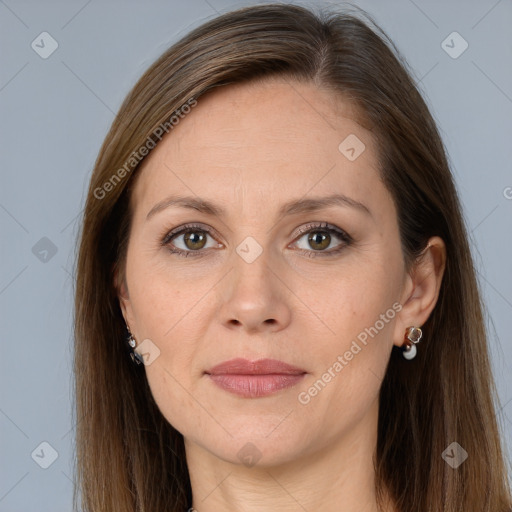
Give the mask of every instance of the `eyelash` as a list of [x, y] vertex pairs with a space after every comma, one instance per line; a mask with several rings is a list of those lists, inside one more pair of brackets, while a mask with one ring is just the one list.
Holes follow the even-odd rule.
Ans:
[[[328, 251], [318, 251], [302, 249], [297, 249], [300, 253], [312, 258], [319, 257], [330, 257], [338, 254], [346, 247], [353, 243], [352, 237], [342, 230], [327, 223], [311, 223], [300, 228], [294, 242], [298, 241], [303, 235], [317, 231], [326, 232], [330, 234], [334, 234], [343, 242], [335, 249]], [[197, 224], [186, 224], [165, 234], [160, 244], [173, 254], [183, 257], [200, 257], [204, 256], [206, 251], [202, 250], [195, 251], [191, 250], [185, 251], [181, 249], [170, 247], [169, 243], [175, 238], [181, 235], [198, 231], [212, 236], [213, 231], [210, 229]]]

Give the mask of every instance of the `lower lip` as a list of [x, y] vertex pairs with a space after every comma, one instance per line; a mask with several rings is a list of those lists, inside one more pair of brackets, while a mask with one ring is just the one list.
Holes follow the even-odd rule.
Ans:
[[210, 373], [209, 377], [216, 385], [225, 390], [239, 396], [249, 398], [256, 398], [270, 395], [282, 389], [293, 387], [303, 379], [305, 374], [278, 374], [256, 375], [224, 374], [212, 375]]

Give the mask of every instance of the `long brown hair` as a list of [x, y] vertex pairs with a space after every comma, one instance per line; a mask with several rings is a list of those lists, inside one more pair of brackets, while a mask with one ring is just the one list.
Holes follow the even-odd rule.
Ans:
[[[131, 219], [130, 192], [144, 153], [159, 142], [162, 125], [170, 132], [185, 108], [212, 88], [275, 76], [310, 83], [349, 98], [378, 141], [381, 176], [396, 205], [404, 255], [409, 269], [432, 235], [440, 235], [447, 247], [447, 263], [438, 301], [424, 328], [426, 342], [415, 361], [405, 361], [394, 348], [381, 389], [377, 451], [375, 458], [377, 492], [388, 491], [400, 512], [503, 512], [511, 509], [510, 490], [495, 412], [496, 394], [490, 369], [482, 305], [469, 247], [467, 231], [442, 141], [432, 117], [413, 80], [412, 75], [395, 46], [368, 15], [332, 11], [316, 14], [303, 7], [275, 4], [242, 8], [208, 21], [171, 47], [146, 71], [124, 101], [101, 148], [91, 178], [84, 214], [77, 258], [75, 309], [75, 373], [77, 456], [75, 506], [86, 512], [181, 512], [191, 505], [191, 491], [182, 436], [165, 420], [154, 401], [142, 367], [136, 367], [127, 355], [126, 329], [119, 306], [115, 278], [122, 279]], [[470, 456], [455, 470], [442, 459], [443, 451], [455, 440]]]

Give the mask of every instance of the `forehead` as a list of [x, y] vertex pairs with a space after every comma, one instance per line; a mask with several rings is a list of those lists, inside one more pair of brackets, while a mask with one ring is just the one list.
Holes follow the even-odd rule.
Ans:
[[[277, 79], [221, 87], [199, 98], [197, 106], [171, 130], [143, 162], [134, 192], [135, 205], [147, 207], [165, 192], [180, 192], [214, 197], [220, 201], [229, 203], [242, 191], [275, 196], [276, 200], [283, 195], [302, 196], [312, 189], [319, 193], [332, 192], [333, 186], [343, 193], [361, 197], [374, 189], [375, 181], [380, 181], [375, 142], [372, 132], [362, 125], [357, 110], [354, 105], [335, 92], [317, 88], [314, 84]], [[350, 145], [355, 149], [357, 158], [353, 158]]]

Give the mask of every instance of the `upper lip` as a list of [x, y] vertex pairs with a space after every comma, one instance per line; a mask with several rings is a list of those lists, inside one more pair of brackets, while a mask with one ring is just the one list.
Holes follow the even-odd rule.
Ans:
[[296, 367], [279, 360], [271, 359], [260, 359], [255, 361], [251, 361], [241, 358], [235, 358], [221, 363], [204, 372], [213, 375], [231, 374], [244, 375], [262, 375], [277, 374], [296, 375], [306, 373], [305, 370]]

